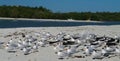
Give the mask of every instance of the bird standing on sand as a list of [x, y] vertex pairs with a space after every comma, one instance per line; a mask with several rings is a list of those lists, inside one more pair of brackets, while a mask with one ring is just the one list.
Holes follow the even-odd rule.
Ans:
[[33, 47], [31, 48], [33, 48], [33, 52], [38, 52], [38, 45], [35, 43]]
[[18, 43], [18, 48], [21, 50], [26, 47], [21, 43]]
[[86, 46], [85, 47], [85, 54], [86, 56], [90, 56], [94, 50], [93, 48]]
[[45, 47], [46, 43], [47, 45], [46, 41], [42, 40], [36, 43], [42, 47]]
[[69, 46], [68, 50], [67, 48], [67, 53], [69, 56], [69, 57], [73, 56], [71, 55], [77, 52], [77, 47], [75, 46], [73, 47]]
[[102, 54], [97, 52], [95, 50], [91, 53], [93, 54], [91, 55], [93, 59], [102, 59], [103, 58]]
[[9, 45], [5, 45], [7, 46], [5, 48], [7, 52], [16, 52], [15, 48]]
[[108, 47], [105, 48], [107, 52], [111, 52], [115, 51], [115, 48], [113, 47], [114, 48], [110, 47], [106, 46]]
[[65, 46], [61, 43], [63, 42], [60, 42], [54, 45], [54, 47], [55, 52], [56, 52], [60, 50], [64, 50]]
[[66, 52], [62, 50], [61, 50], [57, 52], [57, 54], [59, 58], [57, 59], [63, 59], [67, 57], [68, 56]]
[[24, 55], [28, 55], [30, 53], [31, 49], [29, 48], [23, 48], [23, 50], [22, 50], [24, 54]]

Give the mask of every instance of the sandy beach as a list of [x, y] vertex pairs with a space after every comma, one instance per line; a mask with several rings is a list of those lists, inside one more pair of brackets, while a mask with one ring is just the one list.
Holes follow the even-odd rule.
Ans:
[[111, 1], [109, 0], [87, 1], [89, 0], [57, 0], [59, 1], [53, 0], [0, 0], [0, 61], [120, 61], [120, 10], [119, 6], [120, 4], [120, 0]]
[[[120, 25], [117, 25], [113, 26], [83, 26], [67, 27], [37, 27], [31, 28], [33, 27], [25, 28], [10, 28], [0, 29], [0, 41], [6, 42], [10, 40], [12, 38], [18, 37], [12, 34], [14, 34], [16, 32], [20, 33], [21, 32], [28, 32], [28, 33], [30, 32], [31, 34], [35, 32], [49, 32], [54, 35], [58, 34], [60, 32], [64, 32], [68, 34], [73, 34], [77, 33], [86, 32], [93, 33], [99, 35], [104, 35], [108, 36], [113, 37], [117, 35], [118, 36], [120, 36]], [[84, 61], [93, 61], [93, 59], [89, 58], [91, 57], [81, 58], [74, 58], [59, 60], [55, 54], [52, 47], [50, 46], [46, 47], [41, 47], [39, 48], [39, 52], [37, 52], [27, 55], [23, 55], [22, 52], [10, 53], [6, 52], [2, 47], [0, 50], [0, 60], [3, 61], [81, 61], [79, 60]], [[120, 57], [113, 57], [111, 58], [105, 58], [101, 60], [103, 61], [119, 61], [120, 59]], [[5, 37], [8, 35], [12, 35], [12, 36]], [[78, 54], [78, 55], [82, 52], [80, 52], [76, 54]], [[101, 61], [99, 60], [94, 60], [96, 61]]]

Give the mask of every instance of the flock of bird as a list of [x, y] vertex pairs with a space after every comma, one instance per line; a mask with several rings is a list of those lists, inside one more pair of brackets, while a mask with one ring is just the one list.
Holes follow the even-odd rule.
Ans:
[[[79, 33], [71, 35], [72, 34], [68, 34], [61, 32], [56, 35], [53, 35], [49, 32], [44, 32], [42, 33], [36, 32], [32, 35], [23, 33], [18, 34], [21, 35], [21, 39], [18, 39], [16, 42], [15, 40], [11, 38], [8, 42], [1, 42], [0, 40], [0, 45], [4, 45], [4, 49], [8, 52], [10, 53], [14, 53], [18, 51], [22, 51], [24, 55], [29, 55], [31, 53], [35, 52], [39, 52], [39, 47], [53, 46], [53, 50], [55, 51], [56, 56], [58, 56], [58, 59], [62, 59], [75, 58], [75, 57], [80, 58], [84, 58], [88, 56], [89, 56], [93, 59], [99, 59], [108, 58], [116, 56], [120, 57], [120, 37], [116, 36], [114, 37], [110, 37], [103, 35], [105, 36], [99, 36], [94, 34], [88, 33]], [[78, 54], [81, 53], [83, 54]], [[78, 55], [75, 55], [76, 54]]]

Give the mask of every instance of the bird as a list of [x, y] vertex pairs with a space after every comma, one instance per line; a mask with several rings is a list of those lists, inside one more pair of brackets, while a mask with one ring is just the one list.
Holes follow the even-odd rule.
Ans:
[[41, 41], [43, 40], [39, 41], [36, 43], [42, 47], [45, 47], [46, 43], [47, 45], [46, 41]]
[[92, 59], [102, 59], [103, 57], [101, 53], [100, 52], [96, 52], [96, 50], [94, 50], [91, 55], [92, 57]]
[[37, 40], [34, 38], [29, 38], [28, 40], [29, 42], [33, 42]]
[[106, 46], [106, 48], [105, 48], [107, 52], [111, 52], [115, 51], [115, 48], [113, 47], [114, 48]]
[[20, 39], [19, 38], [18, 43], [22, 43], [22, 40]]
[[72, 38], [68, 41], [76, 42], [76, 40], [75, 39], [71, 37]]
[[110, 55], [106, 50], [105, 48], [102, 48], [101, 52], [102, 56], [107, 57]]
[[63, 35], [60, 35], [56, 37], [56, 41], [61, 42], [65, 41], [63, 40], [63, 38], [64, 40]]
[[45, 34], [48, 38], [49, 37], [53, 35], [49, 32], [45, 32], [47, 33]]
[[77, 53], [77, 48], [79, 47], [75, 46], [73, 47], [69, 46], [69, 48], [67, 50], [67, 54], [70, 56], [75, 53]]
[[66, 40], [68, 40], [72, 37], [71, 36], [70, 34], [66, 34], [66, 36], [65, 34], [63, 38]]
[[120, 48], [116, 47], [115, 50], [115, 54], [119, 56], [120, 56]]
[[120, 56], [120, 49], [119, 48], [114, 46], [115, 47], [109, 47], [102, 49], [102, 52], [103, 56], [110, 58], [112, 56]]
[[29, 38], [28, 39], [33, 37], [30, 35], [25, 35], [25, 38]]
[[65, 46], [61, 43], [63, 42], [60, 42], [58, 43], [52, 46], [54, 46], [54, 49], [55, 51], [64, 50]]
[[11, 38], [8, 42], [9, 44], [14, 42], [13, 41]]
[[115, 52], [120, 53], [120, 49], [117, 47], [116, 46]]
[[31, 48], [33, 48], [33, 52], [38, 52], [38, 45], [36, 45], [36, 42], [33, 47]]
[[9, 42], [6, 44], [8, 47], [17, 48], [18, 47], [17, 43], [12, 41], [13, 42]]
[[86, 40], [89, 40], [97, 38], [96, 37], [96, 35], [94, 34], [88, 34], [86, 38]]
[[29, 43], [25, 41], [22, 41], [22, 43], [25, 47], [29, 46]]
[[12, 52], [15, 53], [16, 52], [15, 48], [9, 45], [6, 45], [5, 48], [6, 51], [10, 53]]
[[84, 51], [86, 56], [90, 56], [94, 50], [94, 49], [88, 46], [85, 46], [85, 47]]
[[35, 32], [34, 35], [38, 37], [42, 34], [38, 32]]
[[19, 43], [17, 44], [19, 49], [21, 50], [26, 47], [27, 46], [25, 46], [21, 43]]
[[62, 50], [61, 50], [57, 52], [58, 58], [59, 59], [63, 59], [67, 57], [68, 56], [66, 52]]
[[31, 49], [29, 48], [25, 48], [27, 47], [23, 48], [23, 50], [22, 50], [24, 54], [24, 55], [28, 55], [30, 53]]

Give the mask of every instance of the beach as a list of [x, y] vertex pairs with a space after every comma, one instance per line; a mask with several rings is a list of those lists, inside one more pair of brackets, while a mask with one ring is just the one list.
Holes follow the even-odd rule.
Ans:
[[[118, 36], [120, 36], [120, 25], [103, 26], [94, 26], [90, 25], [92, 26], [82, 26], [66, 27], [35, 27], [19, 28], [1, 28], [0, 31], [0, 41], [8, 42], [11, 38], [13, 38], [18, 37], [14, 35], [15, 32], [19, 32], [17, 33], [24, 32], [22, 33], [27, 32], [29, 33], [30, 31], [31, 34], [37, 32], [49, 32], [54, 35], [58, 34], [60, 32], [64, 32], [68, 34], [73, 34], [85, 32], [93, 33], [97, 35], [103, 36], [104, 35], [111, 37]], [[19, 51], [15, 53], [9, 53], [4, 50], [5, 49], [0, 49], [0, 60], [3, 61], [81, 61], [79, 60], [84, 61], [93, 61], [93, 59], [89, 58], [91, 57], [81, 58], [71, 58], [67, 59], [59, 60], [55, 54], [52, 47], [50, 46], [46, 47], [41, 47], [39, 48], [39, 52], [32, 53], [28, 55], [23, 55], [22, 52]], [[120, 58], [118, 57], [113, 57], [111, 58], [105, 58], [101, 60], [103, 61], [119, 61]], [[82, 53], [80, 52], [76, 54], [78, 54], [78, 55]], [[99, 59], [97, 60], [94, 61], [100, 61]], [[11, 36], [6, 36], [8, 35], [13, 35]]]
[[0, 3], [0, 61], [120, 61], [120, 10], [119, 6], [120, 4], [120, 0], [118, 1], [101, 0], [97, 1], [79, 0], [73, 1], [75, 0], [57, 0], [59, 1], [51, 0], [1, 0]]

